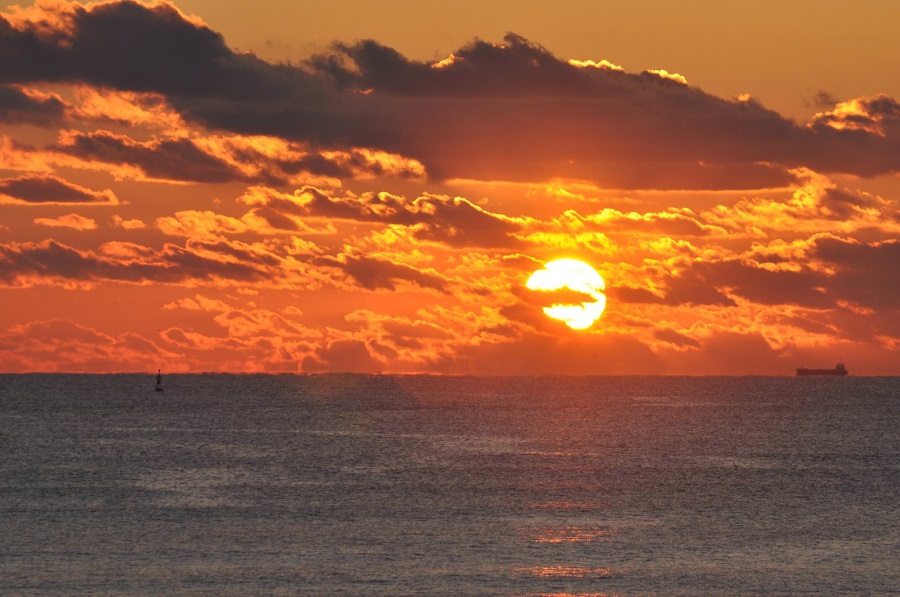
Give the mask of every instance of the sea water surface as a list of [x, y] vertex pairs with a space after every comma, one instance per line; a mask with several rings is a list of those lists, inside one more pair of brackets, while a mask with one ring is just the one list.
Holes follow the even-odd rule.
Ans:
[[461, 596], [900, 595], [900, 378], [775, 378], [565, 377], [507, 378], [333, 375], [172, 375], [164, 378], [165, 392], [155, 392], [152, 375], [0, 375], [0, 595], [434, 595]]

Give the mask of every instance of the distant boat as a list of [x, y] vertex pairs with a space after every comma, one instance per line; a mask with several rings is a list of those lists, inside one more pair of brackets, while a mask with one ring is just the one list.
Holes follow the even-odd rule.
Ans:
[[849, 373], [843, 363], [839, 363], [832, 369], [821, 369], [799, 368], [795, 371], [797, 376], [845, 376]]
[[162, 381], [161, 370], [158, 370], [158, 373], [156, 377], [156, 383], [155, 390], [156, 392], [160, 392], [164, 391], [162, 384]]

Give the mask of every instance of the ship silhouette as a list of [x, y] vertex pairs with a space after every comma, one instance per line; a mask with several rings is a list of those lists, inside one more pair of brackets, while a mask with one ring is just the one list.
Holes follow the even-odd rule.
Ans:
[[843, 363], [838, 363], [833, 369], [819, 369], [803, 368], [803, 367], [796, 369], [796, 376], [845, 376], [849, 373]]

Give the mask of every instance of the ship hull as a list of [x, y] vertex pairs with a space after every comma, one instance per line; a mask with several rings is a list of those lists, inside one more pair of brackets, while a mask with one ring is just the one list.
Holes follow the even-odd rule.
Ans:
[[796, 371], [797, 376], [838, 376], [840, 377], [848, 375], [847, 369], [841, 363], [832, 369], [820, 369], [798, 368]]
[[845, 376], [848, 374], [845, 372], [838, 372], [832, 369], [820, 370], [805, 370], [797, 369], [797, 376]]

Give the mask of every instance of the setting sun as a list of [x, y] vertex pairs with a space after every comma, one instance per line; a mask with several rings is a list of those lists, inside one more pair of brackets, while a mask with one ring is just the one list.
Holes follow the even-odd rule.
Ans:
[[531, 290], [550, 292], [565, 290], [584, 295], [587, 300], [578, 302], [572, 301], [554, 303], [543, 308], [544, 313], [551, 318], [562, 321], [572, 329], [587, 329], [601, 316], [606, 306], [605, 283], [603, 279], [590, 265], [575, 259], [559, 259], [546, 263], [544, 268], [536, 271], [529, 277], [525, 287]]

